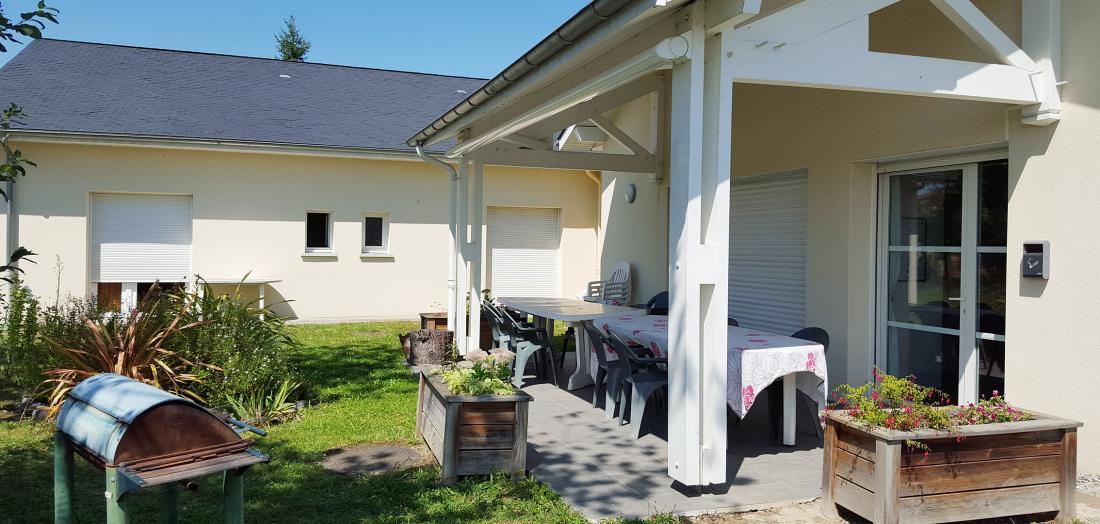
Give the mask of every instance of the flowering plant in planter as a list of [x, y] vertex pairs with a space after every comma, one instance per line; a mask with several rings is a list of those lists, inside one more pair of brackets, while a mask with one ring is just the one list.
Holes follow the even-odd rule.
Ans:
[[515, 359], [515, 354], [505, 349], [499, 348], [487, 352], [480, 350], [472, 350], [465, 355], [465, 359], [454, 364], [446, 366], [439, 372], [446, 385], [455, 395], [504, 395], [513, 393], [513, 388], [510, 381], [512, 376], [511, 364]]
[[[960, 426], [1006, 422], [1015, 422], [1032, 419], [1032, 415], [1008, 404], [1004, 397], [995, 390], [992, 396], [963, 406], [949, 406], [950, 399], [948, 395], [934, 388], [918, 385], [912, 377], [896, 377], [874, 369], [874, 382], [857, 387], [846, 384], [840, 385], [830, 399], [829, 409], [845, 411], [851, 418], [866, 425], [902, 431], [925, 429], [950, 431]], [[909, 440], [906, 446], [927, 450], [928, 446], [921, 441]]]

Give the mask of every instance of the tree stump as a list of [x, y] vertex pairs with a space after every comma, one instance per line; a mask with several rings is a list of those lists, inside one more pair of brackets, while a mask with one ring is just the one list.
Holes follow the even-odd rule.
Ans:
[[420, 329], [400, 336], [402, 345], [408, 362], [415, 366], [442, 364], [451, 355], [451, 347], [454, 336], [451, 331]]

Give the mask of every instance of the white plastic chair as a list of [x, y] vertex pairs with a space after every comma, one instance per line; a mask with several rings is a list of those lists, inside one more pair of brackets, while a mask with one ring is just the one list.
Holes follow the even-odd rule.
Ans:
[[607, 279], [600, 281], [596, 281], [588, 283], [588, 294], [582, 297], [584, 301], [624, 306], [629, 304], [631, 293], [631, 271], [629, 263], [621, 261], [612, 271]]

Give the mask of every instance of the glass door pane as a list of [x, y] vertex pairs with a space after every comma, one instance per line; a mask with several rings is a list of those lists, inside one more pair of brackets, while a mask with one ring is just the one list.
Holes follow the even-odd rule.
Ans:
[[1004, 393], [1005, 361], [1005, 310], [1007, 267], [1006, 253], [1008, 186], [1007, 161], [995, 161], [978, 164], [978, 207], [977, 292], [978, 308], [976, 318], [976, 341], [979, 354], [978, 371], [978, 394], [989, 398], [995, 391]]
[[885, 342], [886, 372], [896, 375], [914, 375], [920, 383], [941, 389], [956, 399], [958, 391], [961, 305], [963, 294], [962, 276], [964, 171], [960, 168], [932, 172], [892, 175], [889, 179], [887, 212], [888, 230], [886, 251], [885, 300]]

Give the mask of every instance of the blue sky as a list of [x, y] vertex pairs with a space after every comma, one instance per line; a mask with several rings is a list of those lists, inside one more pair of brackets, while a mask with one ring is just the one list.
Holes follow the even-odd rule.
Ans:
[[[48, 25], [44, 35], [52, 38], [263, 57], [275, 57], [274, 33], [283, 26], [283, 19], [294, 13], [301, 31], [314, 44], [306, 61], [489, 78], [496, 74], [587, 3], [583, 0], [474, 0], [470, 1], [418, 0], [332, 0], [311, 2], [282, 0], [196, 0], [178, 1], [156, 0], [47, 0], [48, 5], [60, 9], [59, 25]], [[34, 0], [4, 0], [2, 9], [11, 18], [35, 5]], [[0, 65], [6, 63], [22, 46], [9, 46], [9, 53], [0, 53]]]

